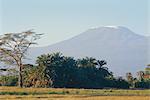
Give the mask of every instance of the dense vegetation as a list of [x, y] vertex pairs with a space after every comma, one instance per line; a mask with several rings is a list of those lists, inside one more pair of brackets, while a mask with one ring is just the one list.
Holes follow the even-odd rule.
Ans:
[[[95, 58], [89, 57], [78, 59], [77, 60], [72, 57], [68, 57], [64, 56], [60, 53], [51, 53], [53, 54], [42, 55], [38, 57], [36, 61], [36, 65], [32, 65], [28, 64], [24, 65], [22, 74], [23, 76], [23, 86], [26, 87], [46, 87], [65, 88], [96, 88], [94, 89], [101, 88], [128, 88], [132, 86], [133, 84], [131, 84], [132, 82], [124, 80], [125, 79], [119, 78], [114, 78], [113, 73], [109, 71], [110, 70], [106, 67], [107, 63], [107, 62], [103, 60], [96, 60]], [[0, 79], [0, 85], [4, 85], [9, 86], [17, 85], [17, 78], [14, 73], [13, 75], [5, 76], [1, 76]], [[148, 81], [142, 80], [144, 81], [136, 81], [134, 84], [135, 84], [134, 88], [149, 88], [149, 81]]]

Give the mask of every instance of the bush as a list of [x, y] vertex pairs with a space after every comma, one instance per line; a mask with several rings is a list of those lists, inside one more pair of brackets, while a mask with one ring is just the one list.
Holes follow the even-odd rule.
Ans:
[[146, 89], [150, 89], [150, 80], [142, 80], [144, 81], [139, 81], [135, 83], [135, 88], [141, 88]]
[[18, 78], [15, 76], [0, 76], [0, 86], [17, 86]]

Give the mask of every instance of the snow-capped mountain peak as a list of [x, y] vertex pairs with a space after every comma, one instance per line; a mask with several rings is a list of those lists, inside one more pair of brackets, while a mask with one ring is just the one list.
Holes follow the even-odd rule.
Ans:
[[98, 59], [103, 59], [107, 61], [109, 69], [118, 75], [125, 75], [126, 72], [136, 72], [140, 70], [143, 70], [146, 64], [150, 63], [149, 61], [148, 63], [148, 37], [143, 36], [136, 34], [129, 29], [125, 27], [119, 26], [105, 26], [103, 27], [102, 27], [90, 29], [72, 38], [61, 42], [56, 44], [41, 48], [32, 48], [29, 55], [32, 55], [31, 59], [32, 58], [35, 60], [37, 56], [46, 53], [56, 52], [60, 51], [61, 52], [65, 55], [72, 56], [78, 58], [87, 56], [92, 57], [94, 57]]

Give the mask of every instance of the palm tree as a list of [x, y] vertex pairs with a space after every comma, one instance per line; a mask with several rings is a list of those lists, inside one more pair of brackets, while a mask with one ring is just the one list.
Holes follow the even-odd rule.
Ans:
[[85, 57], [87, 58], [79, 59], [78, 58], [77, 63], [79, 67], [95, 67], [96, 59], [91, 57]]

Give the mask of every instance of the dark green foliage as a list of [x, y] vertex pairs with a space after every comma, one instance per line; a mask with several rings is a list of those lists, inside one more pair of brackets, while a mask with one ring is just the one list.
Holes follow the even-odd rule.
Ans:
[[117, 79], [115, 81], [114, 87], [117, 88], [128, 89], [130, 86], [130, 84], [125, 80], [121, 78]]
[[139, 81], [135, 83], [135, 88], [141, 88], [146, 89], [150, 89], [150, 80], [141, 80], [143, 81]]
[[[70, 57], [66, 57], [64, 56], [60, 53], [52, 53], [54, 54], [42, 55], [39, 58], [38, 56], [37, 62], [38, 66], [44, 66], [44, 69], [42, 73], [46, 73], [45, 74], [52, 82], [52, 86], [50, 87], [67, 88], [103, 88], [109, 86], [107, 85], [108, 79], [105, 78], [113, 75], [112, 74], [112, 73], [108, 71], [108, 68], [102, 66], [106, 64], [106, 62], [104, 61], [97, 61], [96, 59], [87, 57], [82, 59], [75, 60], [74, 58]], [[95, 66], [99, 64], [100, 65], [99, 67]]]
[[[37, 58], [36, 63], [38, 65], [31, 65], [29, 64], [23, 65], [22, 71], [23, 79], [23, 86], [26, 87], [46, 87], [65, 88], [83, 88], [90, 89], [109, 88], [116, 88], [127, 89], [131, 87], [134, 88], [150, 88], [150, 81], [146, 80], [144, 80], [140, 81], [134, 78], [130, 78], [131, 74], [128, 74], [128, 81], [127, 81], [122, 78], [117, 78], [117, 79], [113, 77], [113, 73], [109, 71], [107, 67], [106, 66], [107, 62], [104, 60], [96, 60], [95, 58], [89, 57], [84, 58], [75, 60], [73, 57], [68, 57], [64, 56], [60, 53], [51, 53], [53, 54], [42, 55]], [[11, 86], [16, 86], [18, 78], [14, 76], [1, 76], [0, 79], [0, 85]], [[63, 90], [64, 94], [69, 94], [69, 92], [64, 91]]]
[[46, 87], [65, 88], [96, 88], [94, 89], [103, 88], [129, 88], [129, 86], [130, 86], [128, 82], [122, 79], [115, 79], [113, 76], [112, 72], [108, 71], [108, 68], [103, 65], [106, 65], [108, 63], [104, 60], [96, 60], [95, 58], [89, 57], [84, 58], [75, 60], [74, 58], [70, 57], [63, 56], [61, 53], [54, 53], [52, 54], [42, 55], [38, 57], [36, 62], [38, 66], [34, 66], [24, 67], [27, 68], [24, 72], [24, 86], [28, 87], [32, 86], [33, 87]]
[[69, 57], [65, 57], [61, 55], [63, 54], [59, 53], [55, 53], [53, 54], [43, 55], [39, 57], [38, 56], [37, 63], [40, 66], [44, 66], [45, 69], [44, 72], [48, 78], [52, 80], [52, 87], [72, 87], [73, 83], [74, 85], [74, 80], [76, 73], [76, 62], [73, 58]]

